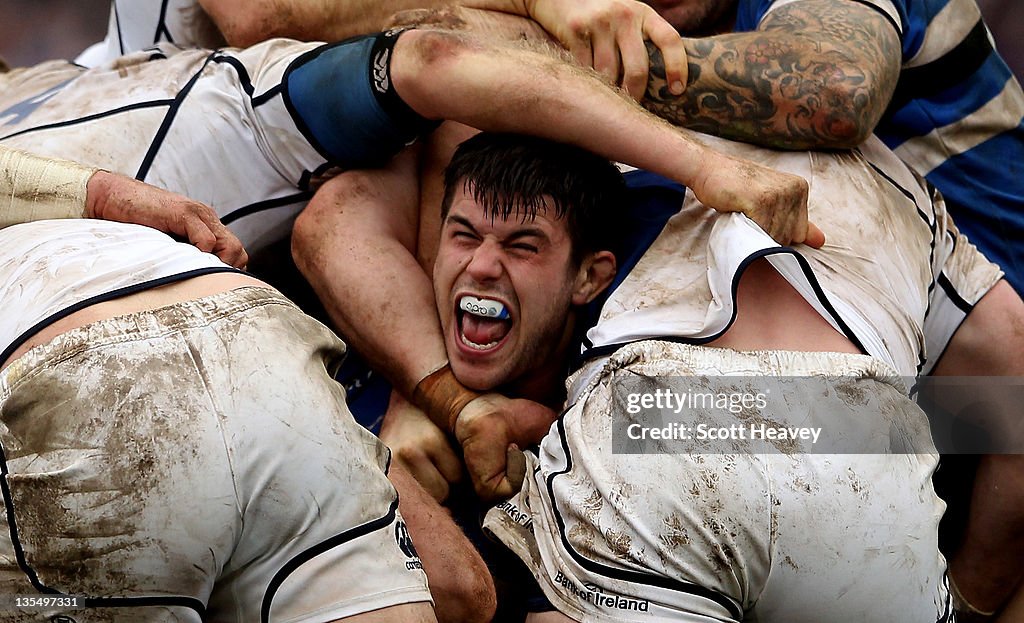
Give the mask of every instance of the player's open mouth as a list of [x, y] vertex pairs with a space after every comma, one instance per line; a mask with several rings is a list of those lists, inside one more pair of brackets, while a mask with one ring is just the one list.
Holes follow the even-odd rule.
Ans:
[[458, 335], [461, 343], [470, 349], [477, 351], [489, 351], [498, 347], [510, 332], [512, 325], [506, 305], [498, 300], [465, 295], [459, 299], [456, 314], [458, 326]]

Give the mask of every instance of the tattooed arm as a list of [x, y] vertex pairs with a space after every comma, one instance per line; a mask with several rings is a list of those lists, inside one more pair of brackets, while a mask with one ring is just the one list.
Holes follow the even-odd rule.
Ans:
[[648, 44], [652, 68], [643, 105], [653, 112], [679, 125], [728, 138], [784, 149], [841, 148], [856, 146], [870, 134], [881, 117], [893, 93], [901, 64], [899, 35], [883, 14], [865, 5], [847, 0], [803, 0], [780, 7], [768, 14], [756, 31], [685, 40], [689, 65], [687, 88], [680, 96], [669, 92], [658, 51]]

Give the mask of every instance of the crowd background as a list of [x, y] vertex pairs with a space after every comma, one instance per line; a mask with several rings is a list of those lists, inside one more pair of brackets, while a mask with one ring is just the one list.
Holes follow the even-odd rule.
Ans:
[[[106, 30], [109, 0], [0, 0], [0, 56], [12, 66], [28, 65], [54, 58], [71, 58], [86, 47], [102, 38]], [[997, 48], [1013, 70], [1019, 81], [1024, 82], [1024, 36], [1024, 3], [1020, 0], [977, 0], [996, 42]]]

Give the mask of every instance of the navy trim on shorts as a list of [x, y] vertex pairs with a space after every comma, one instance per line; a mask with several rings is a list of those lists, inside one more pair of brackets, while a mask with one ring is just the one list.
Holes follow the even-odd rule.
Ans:
[[124, 42], [124, 38], [121, 27], [121, 22], [117, 6], [118, 4], [116, 0], [112, 2], [117, 32], [117, 41], [120, 55], [125, 55]]
[[[934, 210], [934, 200], [932, 204], [932, 211], [931, 218], [918, 204], [912, 193], [897, 182], [879, 167], [865, 159], [871, 168], [911, 201], [915, 205], [918, 215], [927, 225], [931, 236], [929, 252], [928, 266], [933, 267], [934, 263], [938, 234], [938, 224], [937, 215]], [[927, 318], [931, 309], [932, 295], [935, 285], [935, 279], [930, 279], [927, 288], [927, 297], [924, 318]], [[925, 348], [918, 351], [918, 362], [916, 366], [916, 373], [920, 374], [928, 360]], [[936, 192], [935, 188], [930, 182], [926, 182], [926, 190], [933, 198]], [[955, 251], [956, 241], [953, 237], [953, 246]]]
[[560, 442], [566, 458], [566, 466], [564, 471], [551, 473], [547, 478], [546, 485], [553, 513], [557, 522], [559, 534], [563, 547], [576, 563], [587, 570], [612, 579], [653, 586], [699, 596], [715, 602], [722, 606], [737, 620], [741, 620], [743, 616], [742, 608], [731, 599], [718, 591], [696, 584], [652, 574], [617, 568], [588, 559], [573, 549], [566, 536], [565, 525], [557, 506], [553, 489], [553, 481], [555, 477], [567, 474], [572, 468], [573, 462], [564, 427], [564, 413], [556, 420]]
[[289, 560], [275, 575], [268, 584], [261, 607], [261, 623], [269, 623], [269, 615], [273, 598], [277, 590], [292, 572], [316, 556], [355, 539], [381, 529], [391, 524], [396, 518], [399, 501], [397, 493], [386, 515], [345, 531], [311, 547]]
[[[41, 593], [61, 595], [66, 593], [45, 585], [40, 581], [34, 569], [29, 565], [18, 534], [13, 501], [8, 482], [9, 472], [5, 452], [1, 441], [0, 444], [0, 486], [6, 511], [8, 527], [17, 562], [35, 589]], [[184, 607], [194, 610], [205, 620], [206, 605], [198, 599], [191, 597], [177, 596], [111, 597], [84, 597], [85, 606], [89, 608], [106, 607], [136, 607], [159, 606]]]
[[[953, 338], [963, 325], [975, 307], [965, 300], [956, 290], [944, 273], [940, 273], [937, 281], [950, 301], [959, 309], [964, 313], [957, 324], [956, 328], [950, 333], [950, 337], [943, 346], [943, 350], [934, 357], [934, 363], [930, 366], [929, 375], [933, 373], [952, 343]], [[982, 299], [991, 289], [991, 288], [983, 294]], [[914, 388], [916, 392], [917, 383], [915, 383]], [[918, 370], [919, 375], [923, 365]], [[1005, 276], [999, 279], [1005, 280]]]
[[960, 295], [944, 273], [940, 273], [938, 277], [937, 282], [954, 305], [966, 314], [968, 314], [973, 310], [973, 306]]
[[0, 363], [4, 362], [23, 344], [34, 335], [51, 324], [87, 307], [97, 304], [157, 287], [174, 283], [194, 277], [210, 274], [225, 272], [233, 272], [241, 274], [247, 274], [242, 271], [225, 265], [221, 267], [207, 267], [167, 276], [120, 288], [88, 298], [61, 310], [43, 319], [18, 336], [9, 346], [0, 353]]

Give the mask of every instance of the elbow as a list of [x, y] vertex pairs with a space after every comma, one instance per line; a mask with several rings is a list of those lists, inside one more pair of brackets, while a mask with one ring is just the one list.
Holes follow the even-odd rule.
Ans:
[[862, 144], [871, 134], [873, 130], [870, 128], [859, 127], [851, 123], [848, 118], [838, 118], [829, 120], [828, 133], [831, 139], [828, 147], [836, 149], [852, 149]]
[[876, 120], [866, 118], [854, 109], [848, 108], [829, 115], [824, 121], [823, 133], [827, 138], [827, 147], [839, 149], [848, 149], [857, 147], [870, 137], [874, 130]]
[[833, 88], [827, 88], [820, 94], [823, 116], [818, 125], [827, 147], [843, 149], [857, 147], [870, 137], [885, 111], [890, 94], [873, 93], [868, 89], [850, 87], [845, 85], [837, 85]]
[[391, 65], [391, 74], [396, 90], [406, 104], [426, 119], [441, 119], [446, 118], [444, 104], [451, 101], [452, 79], [459, 75], [455, 67], [468, 56], [479, 50], [479, 45], [465, 35], [448, 31], [424, 30], [411, 30], [403, 33], [396, 46]]

